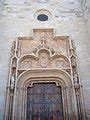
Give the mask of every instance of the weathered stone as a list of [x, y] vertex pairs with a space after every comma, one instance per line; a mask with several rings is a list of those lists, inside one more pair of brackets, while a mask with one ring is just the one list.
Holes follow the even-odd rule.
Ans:
[[[63, 41], [62, 39], [59, 43], [58, 40], [59, 40], [58, 36], [62, 37], [63, 39], [63, 36], [67, 36], [74, 41], [76, 48], [77, 60], [77, 64], [78, 62], [77, 68], [81, 85], [83, 86], [83, 94], [85, 106], [86, 114], [87, 118], [90, 119], [90, 97], [89, 93], [90, 89], [89, 90], [90, 84], [90, 39], [89, 41], [90, 35], [89, 33], [90, 29], [90, 17], [89, 13], [90, 9], [90, 4], [89, 0], [86, 0], [86, 4], [84, 0], [80, 0], [80, 2], [77, 0], [59, 0], [55, 1], [53, 0], [47, 1], [39, 0], [41, 1], [33, 0], [6, 0], [2, 5], [2, 0], [0, 2], [1, 6], [0, 7], [2, 8], [0, 12], [0, 59], [0, 111], [0, 120], [3, 120], [4, 113], [5, 109], [6, 99], [6, 95], [7, 91], [6, 87], [8, 87], [10, 75], [10, 67], [13, 53], [11, 53], [11, 49], [13, 41], [14, 41], [20, 37], [22, 42], [23, 49], [18, 53], [18, 57], [22, 57], [20, 56], [26, 54], [31, 54], [31, 53], [36, 55], [31, 60], [31, 56], [28, 56], [26, 60], [24, 57], [19, 65], [19, 69], [26, 68], [26, 69], [31, 68], [42, 68], [46, 69], [49, 64], [49, 67], [52, 66], [52, 68], [63, 68], [60, 66], [65, 66], [69, 67], [65, 58], [64, 60], [60, 59], [55, 61], [51, 59], [47, 52], [43, 51], [40, 59], [39, 59], [37, 55], [37, 51], [43, 47], [46, 47], [47, 50], [51, 50], [51, 54], [61, 53], [67, 56], [68, 54], [66, 44], [66, 43], [61, 42]], [[38, 14], [42, 14], [41, 13], [48, 15], [49, 20], [45, 21], [38, 21], [37, 18]], [[54, 34], [46, 32], [46, 34], [41, 42], [41, 36], [40, 38], [41, 33], [40, 29], [54, 30]], [[54, 35], [57, 38], [53, 41], [57, 41], [57, 45], [55, 42], [52, 43]], [[20, 75], [25, 70], [21, 70], [18, 74]], [[69, 74], [71, 74], [69, 68], [65, 71], [69, 71]], [[39, 32], [39, 36], [37, 33], [37, 29]], [[50, 60], [52, 60], [52, 64], [50, 64]], [[36, 34], [33, 34], [33, 29], [34, 31]], [[50, 35], [53, 35], [51, 38]], [[20, 44], [19, 47], [21, 47]], [[26, 48], [23, 47], [26, 46]], [[17, 55], [17, 50], [16, 53]]]

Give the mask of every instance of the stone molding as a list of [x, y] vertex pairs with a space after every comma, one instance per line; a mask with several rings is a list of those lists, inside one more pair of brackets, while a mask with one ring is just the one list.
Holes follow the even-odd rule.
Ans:
[[[25, 113], [26, 107], [24, 107], [26, 104], [26, 91], [28, 84], [32, 87], [34, 83], [43, 82], [55, 82], [57, 86], [61, 86], [62, 87], [63, 97], [63, 101], [64, 119], [67, 120], [67, 119], [72, 120], [72, 119], [79, 120], [85, 120], [85, 115], [82, 100], [82, 94], [80, 81], [78, 72], [77, 63], [77, 58], [75, 50], [76, 49], [73, 40], [72, 40], [67, 36], [54, 36], [54, 34], [53, 29], [34, 29], [33, 32], [33, 37], [20, 37], [15, 41], [13, 43], [11, 50], [11, 61], [10, 74], [7, 93], [7, 100], [6, 107], [5, 120], [12, 120], [10, 119], [17, 120], [25, 120]], [[18, 103], [20, 103], [20, 107], [19, 108]], [[26, 90], [23, 92], [21, 91]], [[18, 118], [15, 117], [18, 116]]]

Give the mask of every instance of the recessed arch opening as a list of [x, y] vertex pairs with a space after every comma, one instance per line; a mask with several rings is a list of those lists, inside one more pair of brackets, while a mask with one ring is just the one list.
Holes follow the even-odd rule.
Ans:
[[38, 120], [36, 119], [44, 120], [49, 119], [47, 120], [55, 119], [59, 119], [63, 120], [63, 109], [62, 94], [62, 90], [61, 86], [55, 86], [57, 85], [53, 82], [51, 83], [49, 82], [45, 83], [47, 82], [43, 82], [41, 83], [34, 83], [32, 87], [28, 86], [27, 89], [27, 107], [26, 120], [34, 119]]
[[[62, 107], [63, 108], [62, 111], [64, 119], [65, 119], [66, 115], [68, 118], [68, 109], [70, 109], [69, 112], [71, 111], [72, 113], [72, 106], [74, 105], [70, 106], [71, 103], [72, 105], [72, 86], [71, 88], [72, 84], [71, 79], [69, 75], [63, 71], [62, 70], [46, 69], [41, 70], [37, 69], [38, 70], [29, 70], [25, 72], [19, 76], [17, 81], [16, 98], [15, 96], [16, 101], [15, 106], [14, 105], [15, 109], [14, 114], [16, 115], [18, 114], [21, 120], [23, 114], [25, 116], [23, 116], [25, 120], [28, 120], [26, 119], [27, 113], [27, 89], [28, 87], [33, 89], [34, 85], [39, 84], [37, 85], [45, 84], [52, 85], [53, 85], [53, 83], [55, 88], [59, 88], [59, 89], [61, 88], [62, 93], [61, 97]], [[20, 105], [17, 105], [17, 103], [22, 105], [18, 106]], [[51, 106], [53, 106], [52, 103]], [[22, 113], [20, 112], [21, 110], [22, 112]], [[70, 104], [69, 102], [70, 100]], [[52, 93], [53, 95], [53, 92]], [[45, 102], [46, 104], [46, 101]]]

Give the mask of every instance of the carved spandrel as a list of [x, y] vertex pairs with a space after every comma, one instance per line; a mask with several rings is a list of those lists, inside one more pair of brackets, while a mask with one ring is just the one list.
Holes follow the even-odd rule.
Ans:
[[56, 60], [56, 68], [61, 68], [65, 67], [65, 62], [62, 60]]
[[71, 75], [71, 71], [70, 68], [68, 69], [62, 69], [64, 70], [70, 75]]
[[32, 66], [32, 61], [29, 59], [26, 59], [22, 60], [19, 66], [19, 69], [30, 69]]
[[43, 53], [41, 52], [38, 58], [39, 59], [26, 58], [20, 61], [19, 62], [19, 70], [26, 70], [34, 68], [55, 68], [66, 69], [64, 68], [68, 69], [70, 66], [69, 67], [69, 62], [67, 62], [61, 58], [59, 59], [55, 59], [51, 60], [52, 58], [51, 59], [48, 53]]
[[21, 50], [21, 56], [27, 54], [31, 54], [32, 52], [32, 50], [27, 48], [25, 48]]
[[32, 50], [30, 49], [32, 49], [32, 45], [30, 45], [30, 40], [21, 40], [19, 41], [20, 47], [19, 51], [20, 55], [19, 54], [20, 58], [22, 56], [25, 54], [30, 54]]
[[70, 68], [70, 64], [68, 58], [67, 60], [61, 56], [56, 56], [56, 58], [53, 58], [52, 63], [54, 67], [62, 69], [65, 68]]

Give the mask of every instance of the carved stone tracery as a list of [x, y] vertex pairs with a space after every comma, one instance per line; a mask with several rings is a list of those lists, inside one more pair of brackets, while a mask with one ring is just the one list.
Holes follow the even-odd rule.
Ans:
[[32, 63], [30, 59], [28, 58], [29, 59], [25, 58], [27, 59], [22, 60], [19, 67], [21, 69], [30, 69], [32, 67]]
[[[75, 46], [72, 40], [67, 36], [63, 36], [59, 37], [57, 36], [53, 37], [53, 30], [49, 29], [51, 30], [45, 29], [47, 30], [41, 30], [35, 29], [34, 31], [33, 29], [33, 34], [34, 38], [30, 37], [31, 38], [23, 37], [17, 39], [19, 40], [14, 41], [12, 46], [11, 63], [10, 84], [9, 82], [9, 86], [10, 90], [9, 92], [12, 92], [12, 97], [10, 98], [12, 102], [11, 108], [13, 107], [13, 100], [15, 88], [15, 84], [20, 74], [28, 70], [35, 69], [39, 68], [39, 69], [43, 68], [60, 69], [64, 71], [68, 74], [69, 74], [73, 81], [73, 83], [75, 90], [76, 95], [78, 112], [78, 116], [81, 115], [82, 111], [80, 111], [81, 107], [80, 102], [77, 101], [80, 101], [80, 85], [78, 73], [77, 64], [76, 58], [77, 59], [75, 51]], [[9, 113], [12, 114], [12, 112], [10, 108]], [[81, 116], [79, 120], [82, 120]], [[10, 120], [10, 116], [9, 119], [7, 120]], [[59, 85], [58, 83], [57, 85]], [[79, 105], [79, 109], [78, 107]], [[32, 86], [32, 83], [31, 84]], [[12, 90], [14, 91], [11, 91]]]
[[56, 67], [59, 68], [63, 68], [65, 66], [65, 62], [62, 60], [57, 60], [56, 63]]
[[[18, 58], [17, 74], [19, 70], [19, 74], [23, 72], [20, 72], [20, 70], [27, 70], [33, 68], [47, 68], [45, 67], [54, 68], [59, 68], [65, 70], [66, 72], [69, 71], [68, 73], [71, 75], [72, 72], [74, 84], [78, 84], [79, 82], [78, 77], [77, 66], [76, 59], [75, 46], [72, 40], [70, 40], [68, 36], [66, 38], [65, 36], [59, 37], [57, 36], [53, 37], [53, 31], [51, 28], [50, 30], [46, 29], [40, 30], [42, 29], [34, 29], [33, 32], [34, 32], [33, 34], [34, 38], [30, 37], [26, 38], [27, 37], [20, 38], [19, 36], [18, 40], [14, 41], [12, 47], [12, 58], [13, 58], [13, 56], [19, 57]], [[14, 60], [17, 58], [11, 59], [13, 60], [12, 61], [12, 67], [16, 69], [16, 62], [17, 60]], [[71, 67], [70, 69], [70, 65], [71, 63]], [[23, 57], [24, 55], [24, 59]]]

